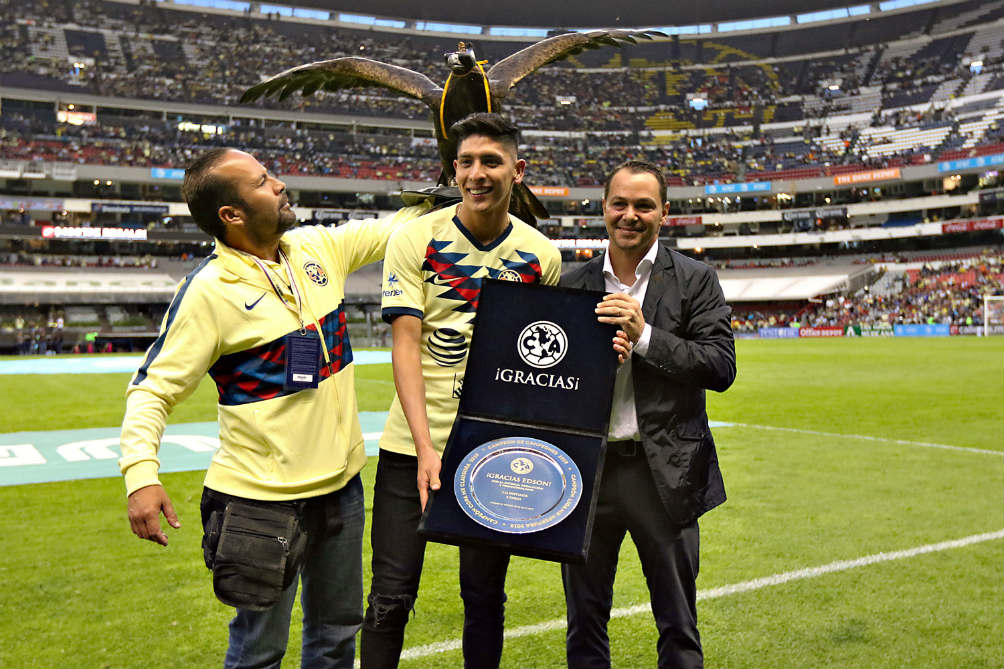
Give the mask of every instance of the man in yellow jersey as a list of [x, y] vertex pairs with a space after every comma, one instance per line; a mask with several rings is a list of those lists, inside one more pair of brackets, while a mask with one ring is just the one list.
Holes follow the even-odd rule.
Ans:
[[[508, 213], [513, 186], [522, 180], [526, 162], [517, 158], [518, 129], [498, 114], [478, 113], [461, 120], [450, 129], [457, 141], [456, 178], [463, 201], [411, 222], [395, 232], [388, 247], [383, 284], [383, 317], [392, 324], [395, 396], [381, 441], [372, 519], [373, 579], [362, 636], [361, 662], [364, 669], [397, 667], [406, 624], [418, 591], [426, 543], [415, 533], [430, 490], [438, 490], [442, 452], [456, 415], [482, 279], [487, 278], [556, 285], [560, 274], [560, 253], [542, 234]], [[460, 548], [460, 581], [465, 613], [463, 648], [465, 667], [497, 668], [501, 654], [505, 595], [504, 582], [509, 560], [508, 552], [488, 548], [464, 546]]]
[[346, 328], [343, 300], [347, 273], [383, 257], [387, 241], [397, 225], [428, 210], [428, 205], [415, 206], [380, 221], [352, 222], [334, 229], [320, 226], [299, 229], [283, 183], [246, 152], [217, 148], [200, 156], [187, 168], [182, 191], [198, 226], [217, 241], [213, 253], [181, 282], [163, 321], [159, 335], [129, 385], [121, 439], [121, 468], [126, 480], [130, 525], [137, 536], [166, 546], [169, 540], [160, 523], [161, 512], [172, 527], [180, 528], [179, 519], [158, 477], [158, 449], [168, 413], [195, 389], [207, 371], [218, 386], [220, 445], [207, 472], [201, 505], [206, 563], [213, 569], [214, 589], [221, 600], [236, 605], [224, 667], [279, 667], [287, 645], [289, 621], [299, 579], [303, 579], [303, 667], [352, 667], [362, 612], [361, 548], [364, 519], [362, 488], [357, 472], [367, 463], [355, 399], [353, 355]]

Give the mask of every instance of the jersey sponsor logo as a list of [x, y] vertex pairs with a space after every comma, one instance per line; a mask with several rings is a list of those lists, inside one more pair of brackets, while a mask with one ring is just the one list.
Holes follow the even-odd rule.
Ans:
[[428, 339], [427, 346], [430, 356], [439, 366], [444, 367], [454, 366], [461, 363], [467, 357], [468, 343], [466, 337], [458, 331], [451, 328], [440, 328], [433, 332]]
[[517, 351], [520, 357], [526, 364], [539, 369], [549, 368], [559, 363], [564, 357], [567, 351], [568, 343], [567, 336], [562, 328], [555, 323], [548, 321], [536, 321], [526, 326], [517, 338]]
[[309, 261], [304, 264], [303, 268], [308, 277], [316, 284], [320, 286], [323, 286], [327, 284], [328, 280], [326, 273], [322, 267], [316, 261]]
[[267, 294], [267, 292], [265, 292], [253, 302], [249, 303], [245, 300], [245, 309], [249, 311], [253, 309]]
[[383, 296], [388, 297], [394, 297], [402, 295], [403, 291], [398, 287], [399, 283], [399, 279], [394, 272], [390, 272], [385, 279], [386, 288], [382, 292]]

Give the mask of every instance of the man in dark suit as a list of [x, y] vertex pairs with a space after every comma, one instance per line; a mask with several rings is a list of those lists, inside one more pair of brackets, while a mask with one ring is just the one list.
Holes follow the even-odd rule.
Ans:
[[658, 632], [658, 667], [702, 667], [703, 659], [696, 614], [696, 582], [699, 564], [698, 516], [725, 501], [724, 487], [705, 408], [705, 390], [725, 391], [735, 379], [736, 363], [730, 313], [715, 272], [706, 265], [658, 244], [658, 231], [668, 211], [665, 180], [659, 167], [643, 161], [629, 161], [617, 167], [607, 179], [602, 207], [609, 240], [607, 253], [564, 275], [560, 285], [608, 292], [596, 309], [600, 322], [617, 324], [632, 342], [633, 350], [616, 375], [606, 458], [587, 563], [562, 566], [568, 617], [567, 666], [577, 669], [611, 666], [607, 630], [619, 549], [626, 532], [631, 532], [646, 577]]

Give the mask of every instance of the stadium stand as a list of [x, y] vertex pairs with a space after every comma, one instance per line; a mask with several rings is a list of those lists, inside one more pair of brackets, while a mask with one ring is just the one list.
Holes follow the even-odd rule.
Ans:
[[848, 295], [828, 298], [819, 308], [807, 310], [805, 317], [811, 326], [831, 326], [897, 324], [921, 324], [934, 323], [961, 326], [982, 325], [983, 294], [999, 294], [1004, 291], [1004, 256], [998, 251], [988, 251], [968, 258], [886, 265], [886, 282], [882, 285], [869, 287]]
[[[946, 258], [901, 262], [881, 263], [881, 278], [857, 290], [830, 295], [819, 301], [794, 300], [788, 299], [733, 302], [733, 328], [737, 333], [754, 334], [762, 328], [793, 327], [805, 326], [814, 328], [855, 326], [862, 327], [892, 326], [906, 324], [940, 324], [958, 327], [977, 327], [983, 324], [983, 295], [1004, 293], [1004, 256], [997, 250], [973, 254], [963, 258]], [[795, 275], [773, 278], [778, 282]], [[720, 273], [724, 280], [728, 274]]]
[[[913, 253], [949, 253], [962, 246], [990, 247], [984, 265], [998, 267], [1004, 197], [999, 170], [1004, 152], [1004, 12], [998, 2], [971, 0], [774, 30], [672, 37], [619, 50], [588, 51], [538, 71], [515, 89], [506, 107], [522, 127], [530, 181], [560, 194], [544, 198], [554, 217], [542, 228], [563, 243], [567, 260], [586, 257], [597, 249], [598, 187], [611, 167], [629, 156], [651, 160], [668, 167], [672, 221], [662, 232], [668, 243], [718, 266], [737, 309], [737, 322], [744, 328], [799, 320], [816, 325], [843, 324], [839, 315], [817, 305], [876, 298], [882, 285], [910, 292], [919, 287], [887, 277], [905, 275], [888, 262], [875, 272], [877, 258]], [[446, 78], [438, 55], [455, 48], [457, 37], [402, 30], [359, 30], [343, 24], [148, 2], [43, 0], [30, 5], [0, 0], [0, 273], [66, 273], [74, 268], [123, 274], [140, 266], [176, 281], [207, 248], [178, 205], [178, 183], [150, 177], [152, 170], [177, 170], [207, 146], [246, 146], [298, 193], [301, 217], [315, 223], [343, 220], [359, 209], [390, 209], [394, 189], [435, 180], [440, 170], [424, 106], [373, 88], [241, 107], [239, 94], [261, 76], [312, 60], [362, 54]], [[156, 330], [160, 298], [135, 310], [97, 300], [71, 328], [81, 338], [96, 324], [106, 334]], [[29, 321], [42, 328], [69, 305], [54, 298], [0, 292], [0, 349], [14, 339], [16, 310], [32, 309]], [[379, 287], [379, 273], [362, 275], [349, 288], [359, 335], [380, 342], [384, 336], [371, 306]], [[50, 226], [122, 229], [131, 241], [72, 241], [38, 238]], [[474, 38], [478, 56], [494, 62], [527, 44], [525, 39]], [[889, 312], [896, 323], [946, 315], [905, 309]], [[992, 271], [988, 279], [964, 290], [1001, 291]], [[951, 324], [965, 326], [972, 305], [951, 313]]]

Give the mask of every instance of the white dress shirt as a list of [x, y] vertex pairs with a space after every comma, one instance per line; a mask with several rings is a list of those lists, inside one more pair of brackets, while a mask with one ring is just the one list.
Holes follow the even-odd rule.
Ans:
[[[632, 381], [632, 363], [630, 355], [618, 368], [616, 375], [608, 434], [609, 441], [640, 440]], [[620, 281], [613, 270], [608, 253], [604, 255], [603, 271], [605, 282], [605, 289], [609, 292], [622, 292], [636, 299], [640, 304], [644, 303], [647, 288], [658, 249], [658, 242], [655, 241], [635, 269], [635, 282], [629, 286]], [[646, 323], [638, 342], [633, 345], [632, 353], [643, 356], [647, 353], [652, 330], [651, 324]]]

